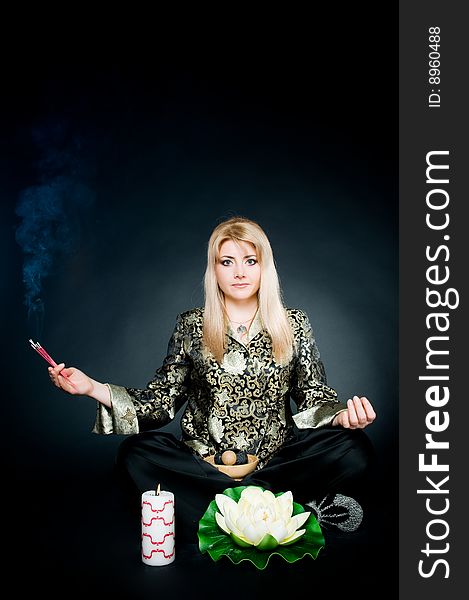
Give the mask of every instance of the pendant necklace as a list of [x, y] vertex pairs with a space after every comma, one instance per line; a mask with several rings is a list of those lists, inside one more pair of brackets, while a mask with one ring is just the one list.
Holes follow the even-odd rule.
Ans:
[[[242, 336], [248, 332], [247, 328], [245, 324], [251, 322], [255, 315], [249, 319], [245, 321], [241, 322], [232, 321], [230, 318], [231, 323], [238, 325], [237, 330], [237, 331], [241, 337]], [[256, 311], [257, 313], [257, 308]]]

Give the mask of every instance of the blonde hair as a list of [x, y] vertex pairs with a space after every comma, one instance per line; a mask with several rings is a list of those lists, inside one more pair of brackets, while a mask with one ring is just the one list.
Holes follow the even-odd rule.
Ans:
[[261, 270], [260, 286], [258, 293], [258, 299], [260, 318], [270, 336], [275, 361], [279, 364], [287, 364], [293, 356], [293, 335], [282, 298], [279, 280], [270, 243], [266, 235], [260, 226], [252, 220], [239, 216], [235, 216], [217, 225], [213, 231], [208, 242], [207, 257], [207, 264], [204, 280], [205, 301], [203, 335], [203, 340], [206, 347], [213, 355], [220, 365], [226, 349], [226, 330], [228, 322], [224, 302], [224, 295], [218, 284], [214, 267], [219, 259], [219, 253], [222, 243], [227, 240], [248, 242], [254, 245]]

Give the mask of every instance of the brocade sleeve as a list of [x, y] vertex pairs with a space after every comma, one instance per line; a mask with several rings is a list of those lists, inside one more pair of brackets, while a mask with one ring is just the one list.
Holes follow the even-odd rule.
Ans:
[[192, 363], [186, 353], [185, 348], [185, 340], [188, 334], [185, 330], [182, 316], [178, 315], [176, 321], [176, 325], [168, 344], [167, 354], [162, 366], [157, 370], [153, 378], [147, 385], [145, 389], [132, 388], [111, 384], [107, 384], [110, 390], [111, 400], [111, 409], [98, 402], [96, 421], [92, 432], [102, 434], [131, 434], [146, 430], [159, 428], [170, 422], [184, 402], [187, 389], [187, 384]]
[[304, 312], [300, 329], [296, 360], [291, 391], [291, 396], [299, 411], [292, 418], [299, 429], [314, 428], [330, 425], [335, 415], [347, 408], [338, 400], [336, 391], [327, 385], [327, 381], [325, 371], [308, 317]]

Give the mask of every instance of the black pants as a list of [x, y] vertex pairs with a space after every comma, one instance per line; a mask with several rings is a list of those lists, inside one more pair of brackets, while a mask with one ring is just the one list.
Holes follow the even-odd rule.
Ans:
[[175, 496], [175, 510], [178, 538], [197, 541], [198, 523], [215, 494], [223, 492], [226, 488], [244, 485], [257, 485], [275, 492], [291, 491], [295, 501], [301, 504], [314, 499], [320, 499], [329, 492], [355, 496], [362, 485], [373, 453], [371, 442], [362, 430], [351, 430], [335, 427], [325, 427], [320, 429], [296, 430], [293, 438], [262, 468], [255, 471], [239, 482], [222, 473], [194, 454], [183, 442], [166, 432], [152, 431], [129, 436], [120, 445], [116, 462], [117, 469], [127, 488], [135, 498], [145, 491], [153, 489], [160, 483], [162, 489], [173, 492]]

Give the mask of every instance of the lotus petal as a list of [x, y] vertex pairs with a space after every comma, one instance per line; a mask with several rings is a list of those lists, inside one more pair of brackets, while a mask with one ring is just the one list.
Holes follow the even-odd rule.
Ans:
[[246, 527], [250, 525], [252, 521], [248, 517], [246, 514], [241, 513], [238, 517], [236, 521], [236, 526], [240, 529], [238, 530], [243, 531]]
[[292, 535], [290, 537], [286, 538], [280, 543], [282, 546], [290, 544], [294, 542], [302, 536], [303, 536], [306, 531], [306, 529], [302, 529], [297, 531]]
[[274, 494], [269, 490], [265, 490], [263, 493], [263, 499], [266, 504], [273, 504], [276, 502], [276, 498]]
[[292, 517], [291, 520], [295, 525], [295, 529], [299, 528], [306, 522], [309, 517], [311, 513], [310, 511], [305, 511], [307, 512], [300, 513]]
[[215, 517], [216, 521], [219, 526], [224, 532], [229, 534], [230, 530], [227, 526], [224, 518], [219, 512], [215, 512]]
[[275, 520], [275, 511], [272, 510], [272, 507], [263, 505], [257, 507], [254, 511], [252, 516], [254, 521], [266, 520], [270, 522], [271, 521]]
[[245, 527], [242, 533], [244, 538], [250, 541], [253, 545], [257, 545], [268, 532], [265, 524], [262, 520], [261, 522], [254, 522], [249, 525]]
[[293, 497], [291, 491], [287, 491], [276, 498], [277, 504], [281, 512], [282, 516], [285, 516], [286, 518], [290, 518], [292, 514], [293, 510]]
[[284, 522], [280, 520], [275, 521], [269, 524], [269, 532], [277, 541], [279, 543], [288, 536], [288, 532]]
[[238, 518], [238, 514], [237, 509], [231, 510], [230, 508], [225, 515], [225, 522], [230, 531], [234, 532], [236, 535], [240, 535], [243, 532], [240, 532], [236, 524], [237, 518]]
[[241, 499], [245, 499], [251, 504], [256, 504], [262, 496], [263, 491], [260, 487], [254, 486], [249, 486], [245, 488], [241, 494]]
[[228, 496], [224, 494], [216, 494], [215, 496], [215, 500], [218, 508], [223, 515], [225, 515], [228, 507], [236, 507], [237, 510], [237, 502]]
[[252, 503], [247, 499], [241, 497], [239, 501], [238, 502], [238, 507], [240, 512], [243, 513], [249, 513], [252, 507]]

